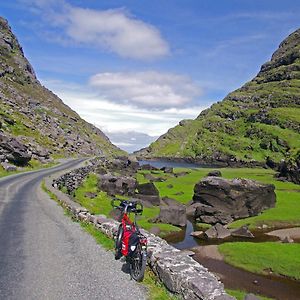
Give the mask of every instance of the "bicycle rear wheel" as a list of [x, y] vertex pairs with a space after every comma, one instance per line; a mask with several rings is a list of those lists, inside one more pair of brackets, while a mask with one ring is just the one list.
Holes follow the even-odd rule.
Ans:
[[141, 244], [138, 244], [136, 249], [130, 260], [130, 274], [133, 279], [139, 282], [140, 282], [143, 280], [146, 267], [147, 255], [145, 251], [145, 250], [142, 249]]

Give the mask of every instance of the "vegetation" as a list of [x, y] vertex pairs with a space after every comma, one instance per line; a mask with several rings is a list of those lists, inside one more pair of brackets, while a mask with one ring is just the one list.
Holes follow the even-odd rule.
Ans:
[[[80, 187], [76, 190], [74, 195], [77, 202], [84, 207], [88, 209], [91, 213], [96, 214], [103, 214], [109, 216], [112, 209], [111, 204], [111, 199], [105, 192], [98, 190], [98, 178], [96, 174], [91, 173], [86, 179]], [[160, 228], [163, 235], [171, 231], [176, 231], [180, 230], [179, 228], [168, 224], [160, 224], [162, 223], [154, 224], [150, 221], [159, 214], [159, 207], [147, 208], [145, 206], [144, 210], [143, 215], [138, 217], [138, 224], [144, 229], [148, 230], [155, 226]], [[91, 192], [96, 194], [96, 197], [92, 198], [88, 197], [86, 192]], [[120, 198], [122, 196], [117, 196]]]
[[[263, 224], [273, 227], [277, 226], [300, 225], [300, 195], [299, 193], [300, 189], [298, 185], [292, 183], [279, 181], [274, 178], [275, 173], [272, 169], [254, 168], [222, 168], [220, 170], [224, 178], [232, 179], [235, 178], [246, 178], [270, 184], [274, 184], [277, 198], [276, 207], [268, 210], [257, 216], [235, 221], [229, 226], [232, 228], [236, 228], [241, 226], [247, 224], [252, 228], [260, 227]], [[163, 182], [154, 182], [159, 191], [162, 197], [170, 197], [184, 204], [188, 203], [193, 198], [193, 193], [194, 185], [205, 176], [211, 169], [202, 168], [193, 170], [180, 168], [174, 171], [178, 173], [183, 172], [190, 172], [186, 175], [177, 177], [165, 174], [161, 171], [151, 175], [155, 177], [165, 177], [167, 180]], [[140, 171], [137, 176], [138, 180], [142, 182], [147, 182], [143, 175], [149, 173], [149, 171]]]
[[233, 265], [255, 273], [264, 274], [268, 274], [271, 270], [275, 276], [276, 275], [286, 276], [300, 281], [300, 258], [299, 254], [300, 248], [300, 244], [285, 244], [273, 242], [258, 243], [244, 242], [236, 242], [234, 243], [225, 243], [218, 246], [218, 248], [225, 257], [225, 261]]
[[[243, 291], [235, 290], [226, 289], [227, 293], [232, 296], [233, 296], [238, 300], [244, 300], [246, 294], [248, 294], [248, 293]], [[254, 295], [257, 297], [262, 300], [271, 300], [273, 299], [265, 297], [258, 295]]]
[[[142, 284], [146, 286], [148, 290], [149, 296], [148, 300], [178, 300], [179, 298], [175, 295], [171, 294], [166, 288], [159, 280], [158, 278], [149, 267], [147, 267], [144, 279]], [[84, 222], [76, 220], [87, 233], [94, 237], [95, 241], [105, 249], [110, 250], [114, 249], [114, 241], [98, 230], [91, 224]], [[50, 197], [52, 199], [59, 203], [57, 196], [48, 190], [46, 186], [44, 180], [42, 183], [42, 188]], [[72, 217], [71, 213], [66, 209], [64, 207], [65, 214]]]
[[226, 96], [222, 101], [214, 104], [209, 108], [205, 110], [194, 120], [183, 120], [176, 127], [172, 128], [146, 149], [139, 151], [138, 155], [149, 158], [153, 157], [190, 158], [205, 162], [228, 161], [233, 159], [244, 162], [256, 161], [263, 163], [268, 156], [277, 163], [283, 158], [295, 157], [300, 146], [300, 108], [299, 104], [300, 94], [300, 71], [292, 71], [300, 68], [300, 60], [298, 56], [299, 46], [299, 31], [287, 39], [268, 63], [267, 67], [263, 68], [255, 78], [240, 88]]
[[23, 172], [32, 171], [44, 168], [49, 168], [54, 166], [58, 163], [56, 162], [52, 162], [45, 164], [43, 164], [37, 160], [33, 159], [32, 159], [27, 167], [20, 168], [16, 171], [6, 171], [0, 164], [0, 178], [3, 177]]
[[93, 236], [97, 243], [103, 246], [106, 250], [110, 250], [114, 249], [114, 241], [107, 236], [103, 233], [95, 228], [92, 224], [84, 222], [80, 222], [81, 227], [88, 233]]

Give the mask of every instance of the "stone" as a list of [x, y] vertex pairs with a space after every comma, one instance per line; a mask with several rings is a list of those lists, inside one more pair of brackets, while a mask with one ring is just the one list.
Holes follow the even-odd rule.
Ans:
[[280, 238], [280, 239], [282, 243], [294, 243], [294, 241], [290, 236], [286, 236], [282, 238]]
[[196, 208], [195, 217], [199, 219], [202, 222], [213, 224], [219, 223], [226, 224], [234, 220], [257, 215], [266, 209], [275, 207], [276, 198], [274, 185], [270, 184], [264, 184], [253, 180], [245, 179], [236, 179], [230, 180], [219, 177], [214, 177], [210, 176], [203, 179], [195, 185], [194, 190], [193, 202], [202, 204]]
[[237, 229], [232, 231], [231, 234], [232, 236], [237, 237], [254, 238], [254, 236], [248, 228], [249, 227], [245, 225]]
[[206, 175], [209, 176], [218, 177], [222, 177], [222, 175], [221, 171], [217, 170], [213, 170], [211, 171]]
[[137, 186], [137, 190], [139, 194], [146, 195], [157, 196], [159, 195], [159, 191], [158, 190], [153, 183], [143, 183], [145, 184], [140, 184]]
[[155, 206], [159, 206], [160, 205], [160, 201], [159, 192], [158, 190], [152, 182], [148, 183], [146, 183], [137, 185], [137, 189], [136, 187], [137, 193], [134, 195], [139, 199], [141, 199], [141, 201], [146, 202], [150, 204]]
[[158, 222], [170, 224], [177, 226], [182, 226], [180, 227], [186, 226], [187, 220], [186, 213], [186, 209], [184, 205], [173, 199], [167, 198], [163, 198], [161, 202], [159, 215], [157, 219]]
[[133, 196], [135, 192], [137, 186], [137, 182], [135, 178], [126, 176], [116, 176], [109, 174], [99, 175], [99, 181], [98, 185], [100, 189], [106, 192], [110, 195], [117, 195], [115, 194]]
[[17, 167], [13, 165], [6, 162], [2, 162], [1, 165], [5, 171], [10, 172], [16, 171], [17, 169]]
[[155, 226], [154, 226], [150, 228], [149, 232], [155, 235], [159, 235], [161, 231], [159, 227]]
[[97, 197], [97, 193], [90, 192], [86, 192], [85, 195], [85, 197], [93, 199]]
[[191, 173], [187, 171], [181, 171], [183, 172], [174, 173], [174, 175], [177, 179], [177, 177], [182, 177], [187, 175]]
[[172, 184], [168, 184], [166, 187], [170, 189], [172, 189], [174, 186]]
[[203, 235], [203, 231], [193, 231], [195, 232], [191, 232], [190, 235], [197, 238], [201, 238]]
[[31, 160], [32, 154], [29, 152], [27, 147], [23, 144], [19, 142], [16, 138], [10, 137], [7, 136], [2, 133], [0, 133], [0, 153], [5, 156], [5, 160], [6, 159], [10, 162], [16, 165], [23, 166], [27, 165], [30, 160]]
[[204, 233], [205, 236], [210, 239], [214, 238], [219, 239], [224, 239], [231, 236], [231, 234], [230, 230], [229, 230], [221, 225], [222, 224], [217, 223], [217, 224], [213, 226], [206, 231]]
[[245, 295], [244, 300], [260, 300], [260, 298], [259, 298], [253, 294], [250, 293], [250, 294]]
[[164, 173], [173, 174], [173, 168], [171, 167], [162, 167], [160, 170], [164, 172]]
[[195, 213], [198, 206], [202, 206], [201, 205], [200, 203], [193, 203], [192, 201], [192, 203], [186, 206], [186, 212], [187, 216], [194, 217], [195, 217]]

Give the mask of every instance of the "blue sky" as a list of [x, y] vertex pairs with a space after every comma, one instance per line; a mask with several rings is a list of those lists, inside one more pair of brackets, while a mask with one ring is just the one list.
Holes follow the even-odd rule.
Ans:
[[248, 0], [239, 1], [235, 0], [204, 1], [196, 0], [132, 1], [96, 0], [16, 0], [0, 2], [0, 14], [9, 20], [11, 26], [23, 47], [25, 54], [32, 64], [41, 82], [62, 98], [64, 102], [79, 113], [83, 118], [99, 127], [119, 146], [130, 151], [146, 145], [152, 140], [185, 118], [195, 118], [203, 109], [224, 98], [227, 94], [255, 76], [261, 65], [269, 59], [280, 43], [287, 35], [300, 27], [300, 1]]

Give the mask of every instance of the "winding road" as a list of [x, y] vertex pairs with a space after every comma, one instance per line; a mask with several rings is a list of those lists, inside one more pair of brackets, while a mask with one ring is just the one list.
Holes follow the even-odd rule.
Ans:
[[122, 262], [114, 260], [113, 254], [98, 246], [92, 237], [81, 229], [80, 225], [64, 215], [63, 209], [44, 192], [39, 188], [44, 177], [60, 171], [74, 167], [82, 162], [82, 160], [72, 160], [64, 163], [54, 168], [19, 174], [0, 179], [0, 299], [20, 299], [24, 300], [59, 299], [99, 299], [103, 300], [116, 299], [147, 299], [147, 292], [143, 286], [130, 279], [130, 276], [122, 271]]

